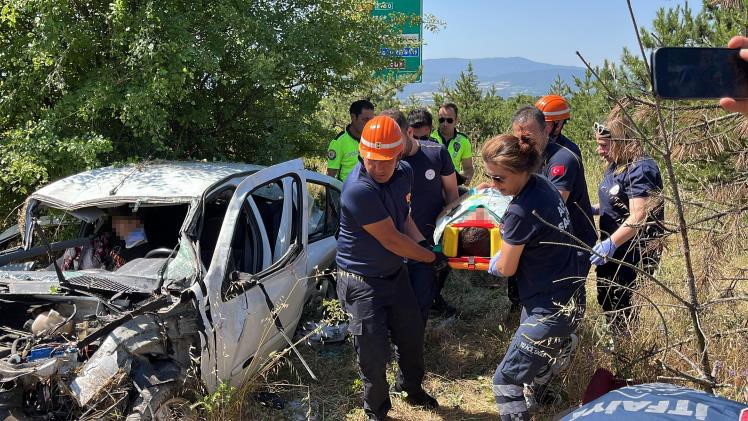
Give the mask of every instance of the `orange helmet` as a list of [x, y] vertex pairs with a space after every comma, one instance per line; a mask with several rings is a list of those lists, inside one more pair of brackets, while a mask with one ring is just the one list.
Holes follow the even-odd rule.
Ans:
[[552, 94], [541, 97], [535, 104], [535, 107], [542, 111], [545, 117], [545, 122], [560, 121], [570, 119], [570, 108], [566, 100], [558, 95]]
[[359, 144], [359, 149], [360, 155], [364, 158], [374, 160], [391, 160], [396, 158], [404, 148], [402, 137], [402, 133], [396, 121], [390, 117], [381, 115], [373, 118], [367, 122], [362, 132]]

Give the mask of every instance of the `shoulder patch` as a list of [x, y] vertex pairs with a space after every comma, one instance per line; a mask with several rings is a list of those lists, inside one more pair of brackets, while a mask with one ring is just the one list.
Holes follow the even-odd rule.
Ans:
[[457, 152], [460, 150], [461, 146], [461, 142], [452, 142], [454, 151]]
[[331, 149], [332, 150], [328, 150], [327, 155], [327, 156], [329, 160], [334, 160], [336, 157], [337, 156], [336, 151]]
[[563, 176], [565, 173], [565, 166], [561, 164], [562, 165], [556, 165], [551, 168], [550, 175], [553, 177], [559, 176]]

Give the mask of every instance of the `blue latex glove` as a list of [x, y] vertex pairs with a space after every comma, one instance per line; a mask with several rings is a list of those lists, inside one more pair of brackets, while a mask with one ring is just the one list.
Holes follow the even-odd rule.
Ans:
[[609, 238], [597, 244], [593, 247], [593, 251], [601, 256], [594, 254], [590, 255], [590, 262], [595, 265], [599, 266], [607, 263], [607, 257], [612, 256], [618, 247], [613, 243], [612, 238]]
[[504, 277], [504, 276], [496, 267], [501, 255], [501, 251], [500, 250], [497, 254], [492, 257], [489, 263], [489, 267], [487, 271], [488, 273], [498, 277]]

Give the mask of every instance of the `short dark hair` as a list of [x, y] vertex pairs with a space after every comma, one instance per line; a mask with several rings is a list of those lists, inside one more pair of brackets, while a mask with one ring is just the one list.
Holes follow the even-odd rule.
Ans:
[[349, 114], [354, 114], [357, 118], [361, 114], [364, 109], [373, 110], [375, 109], [374, 105], [367, 99], [361, 99], [363, 100], [358, 100], [352, 103], [349, 109]]
[[392, 108], [381, 111], [380, 115], [387, 116], [391, 118], [396, 121], [402, 132], [404, 133], [408, 127], [408, 123], [404, 114], [401, 110], [395, 108]]
[[134, 216], [139, 218], [141, 217], [140, 212], [136, 212], [128, 205], [124, 205], [120, 206], [107, 209], [107, 211], [110, 217], [123, 217]]
[[458, 108], [456, 104], [452, 102], [445, 102], [439, 107], [441, 108], [445, 108], [452, 109], [456, 117], [457, 115], [458, 117]]
[[419, 128], [425, 126], [433, 127], [433, 118], [431, 113], [425, 108], [417, 108], [410, 111], [408, 115], [408, 125], [413, 128]]
[[519, 123], [524, 123], [533, 120], [537, 122], [541, 130], [545, 129], [546, 126], [545, 117], [542, 111], [535, 107], [530, 105], [527, 105], [517, 110], [513, 115], [511, 121], [513, 125]]

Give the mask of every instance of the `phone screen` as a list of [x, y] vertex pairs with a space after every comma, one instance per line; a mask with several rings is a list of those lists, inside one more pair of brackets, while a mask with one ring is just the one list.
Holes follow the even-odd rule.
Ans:
[[743, 99], [748, 98], [748, 63], [738, 56], [739, 49], [715, 48], [660, 48], [653, 53], [653, 83], [655, 92], [659, 97], [669, 99], [692, 99], [729, 97]]

